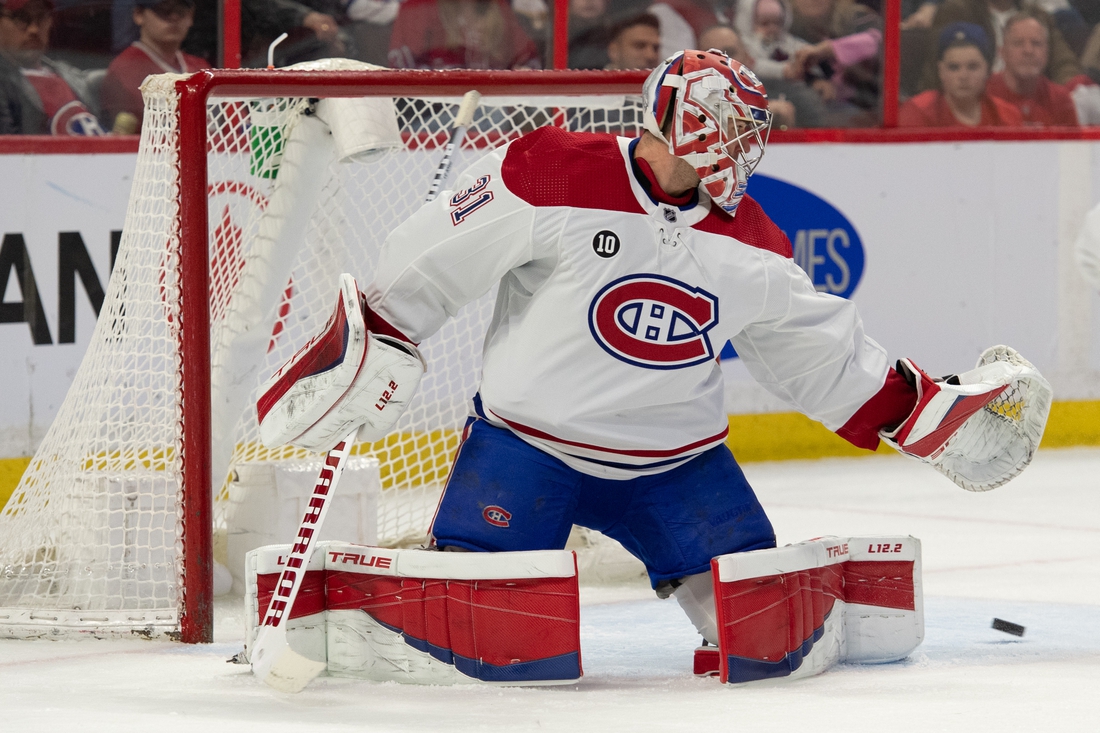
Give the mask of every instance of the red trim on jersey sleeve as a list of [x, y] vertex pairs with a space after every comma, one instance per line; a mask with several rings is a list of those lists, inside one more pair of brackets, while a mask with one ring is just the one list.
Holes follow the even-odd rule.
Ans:
[[416, 346], [419, 345], [375, 312], [365, 303], [362, 303], [364, 319], [366, 325], [369, 332], [376, 334], [388, 336]]
[[915, 387], [911, 384], [894, 369], [890, 368], [883, 387], [862, 406], [841, 428], [836, 431], [838, 435], [857, 447], [873, 450], [877, 449], [879, 442], [878, 434], [880, 430], [892, 430], [910, 415], [917, 404], [917, 393]]
[[575, 208], [608, 210], [644, 214], [630, 186], [629, 174], [616, 137], [608, 134], [570, 132], [554, 127], [542, 127], [512, 142], [503, 160], [501, 176], [509, 191], [533, 206], [566, 206]]
[[743, 243], [789, 258], [793, 256], [791, 243], [786, 235], [767, 215], [759, 204], [746, 194], [739, 204], [735, 216], [731, 216], [717, 205], [713, 205], [709, 214], [692, 228], [715, 234], [732, 237]]

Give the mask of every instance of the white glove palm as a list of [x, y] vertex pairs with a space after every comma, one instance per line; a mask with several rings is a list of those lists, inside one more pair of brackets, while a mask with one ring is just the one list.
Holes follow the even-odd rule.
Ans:
[[985, 491], [1002, 485], [1020, 473], [1030, 462], [1040, 442], [1053, 398], [1051, 387], [1034, 366], [1008, 346], [994, 346], [984, 352], [973, 370], [942, 380], [934, 380], [907, 359], [898, 361], [898, 370], [917, 387], [918, 401], [911, 415], [894, 430], [879, 435], [901, 453], [930, 464], [962, 488], [972, 491]]

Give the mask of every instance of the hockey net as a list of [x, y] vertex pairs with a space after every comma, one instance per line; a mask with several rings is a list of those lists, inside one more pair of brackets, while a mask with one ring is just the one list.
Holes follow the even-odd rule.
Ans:
[[[197, 642], [211, 638], [212, 561], [232, 565], [229, 551], [256, 469], [275, 464], [309, 468], [319, 457], [292, 449], [265, 451], [259, 441], [254, 402], [258, 385], [319, 329], [331, 310], [341, 271], [369, 283], [384, 237], [422, 204], [441, 159], [463, 93], [473, 88], [485, 95], [452, 162], [456, 172], [494, 147], [545, 124], [636, 136], [640, 130], [638, 74], [425, 72], [368, 71], [362, 64], [329, 61], [288, 72], [219, 72], [151, 78], [145, 85], [146, 112], [123, 238], [91, 343], [63, 406], [0, 518], [0, 636], [163, 634]], [[423, 541], [478, 381], [482, 339], [492, 312], [494, 292], [467, 306], [421, 347], [430, 365], [419, 394], [389, 438], [354, 451], [377, 476], [376, 540], [384, 546], [411, 546]]]

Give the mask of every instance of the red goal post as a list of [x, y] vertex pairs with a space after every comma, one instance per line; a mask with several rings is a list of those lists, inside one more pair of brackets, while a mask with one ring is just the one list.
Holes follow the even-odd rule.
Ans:
[[[272, 97], [374, 97], [448, 95], [473, 89], [488, 97], [538, 95], [638, 94], [648, 72], [522, 71], [418, 71], [414, 70], [340, 71], [257, 71], [225, 70], [201, 72], [175, 84], [180, 96], [180, 150], [205, 150], [208, 144], [206, 110], [209, 97], [250, 96], [259, 93]], [[200, 379], [198, 387], [187, 384], [195, 400], [184, 402], [184, 443], [195, 448], [192, 470], [195, 476], [185, 493], [183, 609], [181, 619], [181, 640], [185, 642], [207, 642], [213, 639], [212, 598], [212, 532], [210, 444], [209, 382]], [[194, 213], [181, 221], [180, 234], [183, 318], [191, 320], [195, 327], [183, 329], [184, 372], [205, 374], [210, 372], [209, 311], [207, 298], [187, 299], [187, 292], [206, 294], [209, 287], [206, 251], [208, 226], [206, 166], [186, 166], [180, 161], [180, 208]]]
[[[218, 450], [233, 451], [230, 464], [295, 457], [295, 452], [264, 452], [240, 427], [248, 417], [221, 419], [211, 407], [248, 398], [244, 388], [215, 395], [224, 361], [216, 350], [242, 333], [258, 331], [267, 345], [265, 359], [238, 372], [260, 380], [327, 316], [334, 287], [323, 282], [329, 271], [367, 261], [354, 240], [378, 238], [416, 209], [448, 133], [448, 117], [465, 91], [478, 90], [486, 102], [454, 164], [457, 171], [487, 149], [544, 123], [634, 135], [639, 133], [638, 96], [646, 72], [523, 71], [519, 72], [347, 70], [215, 70], [162, 81], [164, 99], [147, 95], [146, 119], [120, 255], [89, 351], [58, 417], [0, 518], [0, 611], [0, 636], [163, 634], [191, 643], [213, 640], [213, 576], [216, 533], [231, 535], [233, 486], [221, 484], [225, 463], [214, 458]], [[470, 369], [450, 377], [451, 364], [476, 360], [486, 316], [482, 313], [450, 335], [435, 353], [437, 381], [397, 428], [403, 437], [362, 449], [378, 463], [383, 495], [388, 490], [395, 506], [380, 509], [398, 529], [379, 530], [380, 543], [400, 544], [427, 528], [420, 508], [445, 476], [460, 411], [455, 406], [470, 385]], [[285, 121], [331, 113], [315, 100], [394, 99], [402, 148], [364, 182], [335, 162], [304, 177], [314, 157], [294, 133], [315, 123]], [[275, 320], [259, 326], [234, 313], [240, 293], [254, 282], [252, 241], [295, 240], [300, 228], [302, 246], [342, 252], [321, 263], [284, 265], [274, 249], [277, 304], [247, 306]], [[234, 175], [243, 181], [233, 192], [253, 201], [247, 218], [222, 200]], [[303, 190], [316, 196], [305, 216], [294, 216]], [[273, 203], [296, 176], [303, 177], [288, 203]], [[363, 200], [386, 208], [364, 214]], [[279, 122], [263, 126], [264, 115], [282, 115]], [[345, 228], [326, 241], [324, 232]]]

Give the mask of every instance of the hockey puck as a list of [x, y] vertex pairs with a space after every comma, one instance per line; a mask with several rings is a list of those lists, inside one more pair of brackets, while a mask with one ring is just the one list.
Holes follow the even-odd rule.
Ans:
[[1024, 636], [1025, 630], [1024, 626], [997, 618], [993, 618], [992, 628], [1018, 637]]

